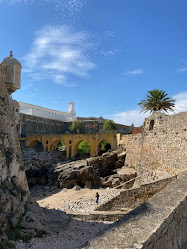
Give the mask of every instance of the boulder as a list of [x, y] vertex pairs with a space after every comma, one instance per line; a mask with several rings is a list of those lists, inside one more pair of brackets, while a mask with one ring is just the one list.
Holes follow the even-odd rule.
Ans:
[[93, 168], [98, 169], [100, 176], [104, 177], [110, 175], [112, 170], [113, 169], [115, 168], [115, 164], [117, 160], [117, 153], [115, 152], [105, 152], [107, 153], [103, 153], [102, 156], [94, 157], [90, 158], [86, 160], [88, 166], [92, 166]]
[[126, 151], [123, 151], [123, 152], [117, 155], [118, 159], [118, 160], [122, 160], [124, 163], [126, 156]]
[[116, 187], [120, 185], [120, 181], [119, 178], [114, 178], [112, 181], [112, 187]]
[[117, 162], [116, 160], [115, 167], [116, 168], [120, 168], [124, 166], [124, 161], [122, 160], [118, 160]]
[[118, 177], [119, 175], [120, 180], [125, 182], [134, 178], [137, 176], [136, 170], [133, 168], [124, 167], [118, 170], [117, 171]]
[[58, 166], [54, 171], [54, 172], [56, 176], [60, 187], [63, 188], [71, 188], [75, 186], [75, 185], [79, 185], [81, 187], [87, 187], [89, 188], [102, 186], [102, 182], [99, 176], [99, 174], [98, 170], [90, 166], [87, 166], [87, 164], [85, 160], [81, 160], [81, 161], [72, 162], [67, 164], [58, 165]]
[[[133, 168], [124, 167], [118, 170], [117, 171], [119, 178], [122, 182], [126, 182], [136, 177], [137, 175], [137, 173], [135, 169]], [[132, 188], [134, 184], [134, 180], [132, 180], [132, 181], [128, 183], [123, 185], [123, 188], [127, 189]]]
[[72, 188], [77, 191], [81, 189], [82, 188], [78, 185], [76, 185]]
[[120, 185], [120, 181], [118, 175], [116, 174], [112, 175], [107, 179], [107, 180], [103, 182], [103, 185], [106, 187], [115, 187], [119, 185]]

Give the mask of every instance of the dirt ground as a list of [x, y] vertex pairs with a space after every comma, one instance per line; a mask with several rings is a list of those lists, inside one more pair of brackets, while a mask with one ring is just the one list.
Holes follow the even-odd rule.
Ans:
[[93, 189], [83, 188], [79, 190], [75, 190], [75, 188], [71, 189], [54, 189], [54, 190], [42, 188], [43, 189], [38, 189], [37, 187], [32, 189], [32, 194], [35, 198], [39, 205], [44, 208], [61, 210], [67, 212], [71, 211], [74, 212], [84, 212], [82, 213], [94, 211], [93, 210], [97, 207], [95, 200], [95, 196], [97, 191], [100, 195], [99, 200], [99, 204], [101, 204], [106, 201], [112, 198], [120, 193], [120, 190], [107, 188], [108, 189]]
[[109, 227], [109, 224], [106, 222], [92, 222], [82, 221], [74, 219], [69, 219], [69, 215], [65, 213], [72, 212], [79, 212], [87, 213], [91, 212], [96, 208], [95, 197], [96, 192], [98, 192], [100, 196], [100, 204], [110, 199], [118, 194], [121, 190], [109, 189], [90, 189], [84, 188], [79, 190], [71, 189], [61, 189], [53, 188], [51, 189], [48, 187], [35, 186], [31, 191], [31, 195], [33, 196], [40, 206], [44, 208], [44, 212], [49, 221], [49, 225], [51, 229], [52, 233], [40, 238], [34, 238], [29, 241], [29, 243], [24, 243], [21, 241], [17, 242], [16, 249], [75, 249], [80, 247], [90, 240], [100, 231]]

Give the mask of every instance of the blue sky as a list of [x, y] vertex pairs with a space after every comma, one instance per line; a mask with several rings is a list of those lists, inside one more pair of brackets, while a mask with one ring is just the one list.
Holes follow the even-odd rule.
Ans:
[[187, 0], [159, 0], [155, 1], [145, 0], [45, 0], [0, 0], [0, 16], [1, 28], [0, 51], [2, 59], [9, 55], [9, 51], [13, 49], [13, 55], [22, 63], [22, 88], [12, 95], [16, 100], [62, 111], [67, 111], [69, 102], [74, 100], [77, 116], [110, 118], [117, 122], [129, 125], [133, 122], [137, 126], [142, 124], [144, 118], [150, 114], [139, 114], [137, 103], [143, 99], [147, 91], [157, 88], [165, 90], [169, 96], [176, 98], [176, 112], [187, 111]]

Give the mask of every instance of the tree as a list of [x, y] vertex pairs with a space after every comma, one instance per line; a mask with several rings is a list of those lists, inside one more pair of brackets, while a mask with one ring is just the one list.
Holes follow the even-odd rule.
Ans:
[[103, 130], [102, 131], [106, 133], [114, 133], [116, 130], [116, 126], [113, 120], [105, 120], [104, 124], [103, 125]]
[[101, 144], [101, 151], [106, 151], [111, 150], [111, 146], [109, 142], [106, 140], [104, 140]]
[[90, 146], [88, 142], [87, 141], [83, 141], [79, 144], [78, 149], [78, 153], [81, 154], [89, 154], [90, 152]]
[[162, 110], [168, 112], [169, 110], [174, 112], [175, 100], [169, 97], [167, 97], [168, 94], [164, 91], [163, 90], [153, 89], [152, 91], [148, 91], [147, 95], [146, 93], [146, 98], [139, 103], [138, 102], [139, 107], [140, 105], [141, 111], [142, 112], [146, 113], [144, 112], [150, 111], [152, 114], [154, 111], [158, 111]]
[[134, 124], [132, 123], [128, 132], [128, 134], [132, 134], [133, 128], [134, 128]]
[[69, 128], [72, 132], [76, 134], [80, 134], [83, 133], [83, 123], [80, 121], [76, 121], [72, 122], [72, 124]]

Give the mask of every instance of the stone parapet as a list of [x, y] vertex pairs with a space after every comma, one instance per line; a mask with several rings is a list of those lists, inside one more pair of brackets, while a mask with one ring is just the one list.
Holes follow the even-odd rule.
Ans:
[[139, 187], [121, 191], [120, 194], [115, 197], [107, 202], [99, 206], [96, 210], [101, 211], [111, 211], [122, 210], [128, 208], [133, 209], [140, 205], [155, 194], [159, 192], [167, 186], [176, 177], [169, 177], [169, 178], [158, 180], [150, 183], [144, 184]]
[[99, 233], [95, 238], [88, 242], [81, 248], [88, 249], [114, 249], [138, 249], [177, 249], [186, 248], [187, 236], [187, 172], [183, 172], [178, 178], [170, 183], [167, 187], [144, 203], [116, 222], [109, 226], [109, 228]]

